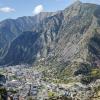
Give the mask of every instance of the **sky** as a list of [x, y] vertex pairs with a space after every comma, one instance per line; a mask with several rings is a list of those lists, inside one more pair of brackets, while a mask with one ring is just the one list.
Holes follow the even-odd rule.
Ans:
[[[25, 16], [33, 16], [41, 12], [54, 12], [60, 10], [61, 10], [67, 7], [74, 2], [78, 0], [0, 0], [0, 21], [4, 20], [5, 19], [12, 18], [14, 19], [18, 17]], [[100, 0], [80, 0], [83, 2], [91, 3], [100, 4]]]

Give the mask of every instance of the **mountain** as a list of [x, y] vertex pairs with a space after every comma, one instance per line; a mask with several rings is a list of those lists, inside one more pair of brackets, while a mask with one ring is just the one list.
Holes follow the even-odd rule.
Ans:
[[19, 36], [25, 31], [37, 31], [35, 30], [40, 31], [36, 28], [38, 27], [38, 23], [45, 18], [53, 15], [55, 13], [47, 13], [43, 12], [45, 13], [41, 13], [38, 15], [34, 16], [30, 16], [26, 17], [26, 16], [18, 18], [19, 19], [8, 19], [1, 22], [0, 23], [0, 58], [2, 58], [6, 53], [7, 52], [10, 45], [13, 40]]
[[[77, 76], [81, 74], [82, 75], [90, 75], [90, 74], [93, 69], [97, 69], [100, 68], [100, 5], [85, 3], [78, 1], [73, 4], [67, 8], [61, 11], [48, 13], [45, 12], [35, 16], [31, 17], [23, 17], [16, 19], [8, 19], [1, 22], [0, 23], [0, 65], [9, 65], [24, 64], [28, 63], [29, 64], [39, 64], [41, 60], [45, 62], [43, 66], [50, 66], [51, 69], [55, 68], [57, 71], [56, 75], [57, 73], [58, 77], [60, 77], [64, 79], [64, 76], [66, 79], [66, 75], [70, 76], [70, 74], [73, 75]], [[71, 73], [66, 71], [71, 71]], [[54, 74], [56, 73], [51, 73]]]
[[[23, 34], [19, 36], [21, 37], [19, 37], [14, 40], [12, 41], [14, 42], [12, 42], [7, 54], [3, 60], [2, 62], [1, 60], [1, 63], [6, 64], [6, 63], [11, 64], [18, 64], [21, 60], [21, 63], [28, 63], [29, 62], [30, 63], [34, 58], [35, 60], [35, 56], [36, 56], [39, 49], [41, 48], [38, 43], [35, 43], [40, 36], [41, 35], [35, 32], [23, 32], [25, 33], [21, 33]], [[16, 54], [15, 52], [16, 50]]]

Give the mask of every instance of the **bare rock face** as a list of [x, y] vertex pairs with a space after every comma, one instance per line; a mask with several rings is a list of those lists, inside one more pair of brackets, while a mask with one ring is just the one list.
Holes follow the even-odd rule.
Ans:
[[15, 19], [8, 19], [1, 22], [0, 23], [0, 56], [1, 58], [5, 55], [8, 50], [7, 50], [9, 47], [12, 41], [23, 33], [23, 32], [28, 31], [38, 31], [42, 28], [39, 29], [38, 27], [38, 23], [47, 17], [54, 15], [54, 13], [47, 13], [43, 12], [45, 13], [40, 13], [39, 15], [33, 16], [26, 16]]

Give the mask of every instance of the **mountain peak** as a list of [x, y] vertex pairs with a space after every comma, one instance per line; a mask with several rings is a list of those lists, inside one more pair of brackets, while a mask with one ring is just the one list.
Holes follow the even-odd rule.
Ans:
[[83, 3], [79, 0], [77, 0], [72, 4], [76, 6], [81, 4]]
[[79, 0], [76, 0], [75, 3], [83, 3]]

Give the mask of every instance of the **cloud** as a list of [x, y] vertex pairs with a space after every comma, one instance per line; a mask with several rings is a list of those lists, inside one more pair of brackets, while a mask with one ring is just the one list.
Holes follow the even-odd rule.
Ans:
[[14, 8], [6, 7], [2, 7], [1, 9], [0, 7], [0, 12], [6, 13], [10, 13], [15, 11], [15, 9]]
[[44, 9], [43, 5], [38, 5], [34, 8], [33, 13], [34, 15], [39, 14], [39, 13], [44, 11]]

